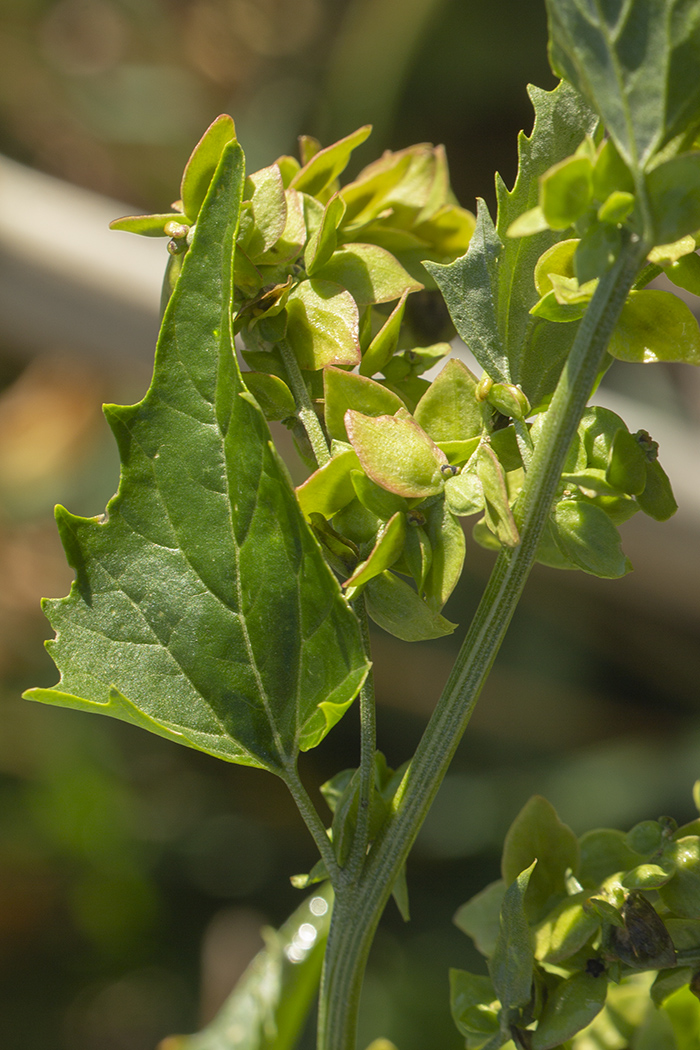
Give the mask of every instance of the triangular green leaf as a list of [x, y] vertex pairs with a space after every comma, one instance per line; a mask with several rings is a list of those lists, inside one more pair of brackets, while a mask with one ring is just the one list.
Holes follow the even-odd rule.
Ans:
[[551, 63], [558, 75], [565, 76], [597, 110], [621, 155], [632, 170], [640, 171], [655, 151], [675, 136], [700, 124], [700, 49], [696, 46], [700, 28], [700, 9], [697, 4], [686, 0], [630, 0], [547, 0]]
[[497, 178], [498, 217], [495, 228], [484, 204], [479, 207], [477, 225], [466, 255], [447, 266], [425, 264], [444, 296], [457, 330], [494, 381], [519, 384], [535, 410], [553, 391], [576, 332], [576, 325], [558, 326], [529, 313], [539, 298], [532, 278], [538, 258], [562, 237], [560, 232], [544, 229], [520, 240], [507, 235], [510, 228], [518, 217], [538, 205], [538, 179], [549, 169], [572, 154], [586, 135], [594, 130], [596, 119], [579, 95], [564, 83], [550, 93], [530, 86], [529, 91], [536, 112], [533, 134], [519, 136], [519, 172], [511, 191]]
[[233, 350], [230, 307], [233, 247], [243, 180], [243, 153], [234, 142], [226, 147], [201, 213], [195, 237], [164, 318], [151, 388], [140, 405], [108, 408], [107, 416], [118, 440], [123, 466], [119, 491], [108, 506], [106, 519], [77, 518], [60, 509], [58, 517], [63, 541], [77, 577], [68, 598], [45, 603], [58, 637], [48, 645], [63, 674], [56, 689], [30, 690], [28, 698], [114, 715], [227, 760], [281, 771], [293, 762], [298, 750], [314, 746], [341, 715], [360, 687], [367, 665], [357, 623], [302, 516], [260, 410], [243, 385]]

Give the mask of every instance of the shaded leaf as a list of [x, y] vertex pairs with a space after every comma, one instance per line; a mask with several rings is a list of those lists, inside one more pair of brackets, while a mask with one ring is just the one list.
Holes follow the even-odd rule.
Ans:
[[360, 360], [359, 335], [359, 318], [356, 304], [351, 294], [337, 284], [316, 279], [301, 281], [290, 293], [287, 303], [287, 339], [302, 369], [315, 370], [331, 365], [355, 366]]
[[607, 993], [607, 978], [602, 974], [596, 977], [584, 972], [561, 981], [547, 1000], [531, 1042], [532, 1050], [552, 1050], [559, 1047], [588, 1025], [604, 1006]]
[[275, 420], [280, 421], [295, 415], [296, 407], [293, 396], [286, 383], [275, 375], [256, 372], [248, 372], [245, 378], [246, 385], [257, 401], [267, 420]]
[[626, 898], [620, 910], [623, 926], [613, 926], [610, 931], [610, 948], [623, 963], [636, 969], [660, 969], [673, 966], [676, 960], [675, 951], [669, 933], [660, 917], [650, 902], [641, 892], [632, 891]]
[[637, 501], [644, 513], [658, 521], [665, 521], [675, 514], [678, 508], [669, 479], [658, 461], [646, 463], [646, 481], [644, 489], [637, 497]]
[[479, 951], [486, 957], [490, 957], [494, 952], [500, 928], [500, 913], [506, 889], [506, 882], [501, 879], [490, 884], [458, 909], [453, 920], [459, 929], [471, 937]]
[[453, 1019], [461, 1034], [467, 1037], [476, 1037], [489, 1038], [498, 1032], [499, 1028], [497, 996], [492, 981], [488, 976], [472, 974], [461, 970], [451, 969], [449, 973], [450, 983], [450, 1002]]
[[389, 633], [405, 641], [421, 641], [445, 636], [452, 633], [456, 626], [431, 609], [408, 584], [391, 572], [387, 571], [369, 581], [365, 591], [367, 610], [372, 620]]
[[196, 236], [164, 318], [151, 388], [142, 403], [129, 408], [111, 406], [106, 414], [118, 440], [123, 466], [119, 492], [109, 504], [106, 520], [77, 518], [60, 509], [57, 518], [67, 553], [77, 577], [68, 598], [45, 603], [58, 637], [48, 645], [63, 674], [57, 688], [30, 690], [29, 698], [116, 716], [224, 759], [279, 771], [293, 760], [298, 750], [314, 746], [348, 707], [367, 671], [358, 625], [301, 514], [259, 408], [242, 383], [233, 348], [230, 319], [232, 251], [244, 167], [241, 148], [231, 143], [224, 152], [198, 222]]
[[190, 1036], [174, 1036], [160, 1043], [160, 1050], [293, 1050], [316, 995], [330, 922], [332, 903], [332, 891], [327, 883], [304, 902], [278, 931], [267, 929], [264, 933], [266, 944], [249, 965], [214, 1020], [200, 1033]]
[[360, 469], [352, 471], [351, 478], [355, 494], [362, 505], [378, 518], [386, 521], [398, 512], [408, 512], [409, 505], [406, 499], [381, 487], [364, 474]]
[[549, 802], [540, 796], [534, 795], [523, 807], [511, 825], [505, 838], [501, 863], [501, 869], [504, 880], [509, 883], [520, 872], [537, 860], [537, 864], [531, 876], [527, 893], [527, 912], [531, 917], [539, 919], [550, 898], [566, 894], [566, 873], [569, 868], [575, 873], [578, 867], [578, 845], [576, 837], [569, 827], [562, 822]]
[[345, 415], [349, 408], [368, 416], [392, 415], [404, 406], [399, 396], [371, 379], [361, 375], [328, 366], [324, 371], [324, 398], [325, 406], [324, 417], [329, 436], [334, 439], [348, 442], [348, 436], [345, 424]]
[[377, 303], [389, 302], [399, 298], [406, 292], [420, 291], [424, 286], [410, 275], [390, 252], [374, 244], [353, 243], [340, 246], [327, 262], [314, 272], [320, 280], [336, 282], [349, 291], [359, 306]]
[[502, 1007], [501, 1026], [503, 1030], [505, 1020], [507, 1030], [508, 1018], [512, 1010], [528, 1003], [531, 995], [534, 965], [533, 937], [527, 921], [524, 901], [529, 881], [536, 866], [534, 861], [527, 869], [521, 872], [507, 888], [503, 900], [500, 917], [500, 929], [493, 955], [488, 964], [489, 972]]

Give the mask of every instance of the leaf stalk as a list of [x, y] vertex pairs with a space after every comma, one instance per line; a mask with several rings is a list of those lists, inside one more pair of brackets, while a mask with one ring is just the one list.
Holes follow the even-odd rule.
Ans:
[[291, 390], [296, 404], [298, 417], [304, 428], [308, 437], [318, 466], [322, 466], [330, 460], [330, 450], [322, 427], [314, 408], [295, 355], [286, 338], [276, 344], [279, 348], [283, 359]]

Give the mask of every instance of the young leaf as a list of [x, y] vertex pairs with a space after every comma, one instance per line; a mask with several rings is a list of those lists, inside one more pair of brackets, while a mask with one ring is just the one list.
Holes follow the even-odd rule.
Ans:
[[244, 199], [250, 202], [242, 216], [239, 238], [247, 256], [255, 263], [279, 240], [286, 226], [287, 220], [287, 200], [279, 168], [274, 164], [248, 175], [245, 184]]
[[345, 414], [350, 408], [369, 416], [392, 415], [404, 406], [400, 398], [390, 390], [369, 378], [334, 367], [327, 367], [324, 371], [323, 379], [324, 385], [325, 421], [329, 436], [334, 439], [347, 442], [348, 437], [345, 425]]
[[278, 930], [268, 929], [264, 931], [266, 944], [249, 965], [214, 1020], [202, 1032], [189, 1036], [174, 1036], [161, 1042], [161, 1050], [293, 1050], [317, 992], [326, 941], [328, 936], [333, 900], [331, 886], [327, 883], [307, 899]]
[[444, 455], [408, 413], [389, 416], [370, 417], [354, 410], [348, 410], [345, 417], [346, 429], [365, 473], [378, 484], [389, 491], [408, 498], [425, 498], [439, 494], [445, 482], [440, 468], [448, 463]]
[[625, 304], [608, 346], [608, 352], [614, 357], [625, 361], [650, 363], [660, 361], [683, 362], [689, 364], [700, 365], [700, 328], [690, 308], [680, 299], [672, 293], [660, 290], [631, 291]]
[[426, 512], [426, 531], [431, 549], [431, 564], [424, 583], [424, 594], [429, 605], [437, 611], [441, 610], [452, 593], [460, 578], [465, 558], [466, 546], [463, 530], [459, 522], [449, 509], [444, 499], [439, 499]]
[[403, 549], [406, 532], [406, 515], [397, 512], [387, 523], [366, 560], [359, 564], [353, 575], [344, 582], [343, 587], [348, 589], [348, 596], [353, 597], [358, 593], [358, 589], [362, 587], [371, 579], [383, 572], [396, 562]]
[[401, 297], [382, 327], [370, 343], [362, 358], [359, 371], [361, 375], [370, 377], [379, 372], [383, 372], [384, 368], [391, 359], [398, 344], [398, 339], [405, 309], [408, 290], [405, 290]]
[[183, 173], [181, 184], [181, 195], [184, 214], [194, 223], [196, 221], [225, 146], [236, 139], [235, 127], [232, 118], [225, 113], [216, 118], [206, 131], [191, 154]]
[[290, 293], [287, 303], [287, 338], [303, 370], [317, 370], [329, 365], [355, 366], [360, 360], [359, 335], [359, 317], [356, 304], [349, 292], [337, 284], [316, 279], [301, 281]]
[[324, 210], [323, 217], [318, 228], [310, 238], [305, 251], [304, 260], [306, 271], [309, 276], [314, 276], [319, 269], [330, 259], [337, 247], [337, 231], [345, 210], [345, 204], [339, 194], [335, 194], [328, 202]]
[[502, 874], [505, 882], [511, 882], [517, 873], [529, 865], [536, 859], [538, 863], [531, 877], [527, 895], [528, 914], [538, 919], [550, 898], [566, 892], [565, 874], [568, 868], [576, 872], [578, 865], [578, 847], [576, 837], [568, 826], [561, 822], [556, 812], [549, 802], [540, 796], [532, 796], [516, 817], [507, 833], [504, 843], [501, 865]]
[[312, 513], [318, 513], [327, 518], [331, 517], [345, 506], [353, 499], [355, 494], [351, 476], [351, 472], [359, 469], [359, 460], [353, 449], [346, 449], [333, 457], [309, 476], [296, 490], [297, 500], [307, 520]]
[[293, 177], [289, 186], [312, 196], [318, 196], [340, 175], [347, 165], [352, 152], [366, 140], [372, 131], [371, 125], [364, 125], [356, 131], [333, 144], [314, 153]]
[[130, 408], [110, 406], [107, 415], [118, 441], [123, 466], [120, 487], [103, 520], [79, 518], [59, 509], [59, 529], [77, 578], [67, 599], [46, 602], [46, 611], [58, 635], [48, 646], [63, 674], [57, 688], [29, 690], [28, 698], [115, 716], [226, 760], [280, 771], [293, 762], [298, 751], [315, 745], [347, 708], [361, 685], [367, 666], [358, 625], [302, 516], [258, 406], [243, 385], [234, 354], [231, 324], [231, 274], [234, 239], [243, 180], [243, 153], [234, 142], [226, 147], [202, 209], [193, 243], [163, 320], [151, 388], [142, 402]]
[[490, 530], [502, 544], [508, 547], [515, 547], [521, 541], [515, 524], [509, 502], [503, 469], [492, 448], [482, 443], [477, 450], [477, 474], [484, 494], [486, 522]]
[[556, 964], [569, 958], [588, 942], [600, 925], [600, 919], [590, 910], [586, 911], [583, 905], [589, 894], [583, 891], [566, 898], [553, 908], [535, 928], [535, 957], [539, 960]]
[[677, 134], [688, 131], [700, 124], [700, 52], [695, 43], [700, 32], [700, 8], [694, 3], [671, 3], [660, 0], [598, 0], [547, 0], [551, 64], [557, 74], [566, 77], [599, 113], [621, 156], [633, 171], [641, 171], [651, 156]]
[[385, 249], [373, 244], [351, 243], [339, 247], [324, 264], [313, 271], [318, 279], [337, 283], [350, 292], [359, 306], [388, 302], [398, 299], [406, 292], [420, 291], [424, 286], [409, 275], [393, 255]]
[[445, 496], [447, 505], [452, 512], [458, 516], [468, 516], [483, 511], [484, 507], [484, 500], [483, 489], [477, 476], [472, 473], [464, 472], [447, 480], [445, 484]]
[[480, 435], [483, 428], [483, 419], [481, 409], [475, 398], [476, 380], [464, 363], [455, 358], [448, 361], [419, 402], [415, 411], [415, 419], [434, 441], [465, 440]]
[[148, 236], [159, 237], [168, 236], [164, 228], [169, 222], [184, 223], [185, 217], [182, 213], [172, 212], [170, 213], [126, 216], [113, 220], [109, 225], [109, 229]]
[[564, 229], [570, 226], [585, 213], [592, 199], [592, 180], [593, 166], [589, 157], [573, 155], [554, 165], [541, 177], [539, 199], [543, 214], [549, 226], [553, 229]]
[[616, 579], [627, 574], [632, 568], [630, 561], [625, 556], [621, 549], [621, 539], [616, 527], [601, 508], [585, 500], [565, 499], [556, 504], [552, 513], [551, 522], [554, 528], [556, 541], [565, 556], [582, 570], [602, 578]]

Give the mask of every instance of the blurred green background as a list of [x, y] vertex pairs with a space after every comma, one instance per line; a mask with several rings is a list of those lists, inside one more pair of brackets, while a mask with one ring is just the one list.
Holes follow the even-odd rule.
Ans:
[[[0, 1044], [24, 1050], [152, 1050], [168, 1033], [193, 1031], [213, 1014], [256, 949], [261, 923], [279, 924], [300, 900], [287, 878], [313, 864], [313, 847], [281, 784], [262, 772], [231, 767], [118, 723], [22, 702], [22, 689], [57, 680], [41, 644], [48, 631], [38, 607], [39, 596], [66, 594], [70, 581], [51, 517], [57, 499], [78, 513], [99, 514], [116, 486], [118, 460], [98, 403], [134, 400], [147, 388], [148, 361], [86, 353], [58, 339], [29, 349], [17, 335], [0, 343]], [[524, 85], [554, 86], [546, 59], [546, 21], [539, 0], [0, 0], [0, 152], [26, 165], [147, 211], [168, 208], [192, 145], [218, 112], [233, 114], [251, 171], [294, 149], [298, 133], [317, 134], [325, 144], [370, 121], [376, 130], [357, 162], [418, 141], [445, 142], [456, 194], [467, 208], [479, 194], [493, 204], [493, 171], [513, 183], [517, 134], [533, 120]], [[362, 1039], [388, 1035], [404, 1050], [462, 1045], [449, 1017], [447, 968], [480, 966], [467, 940], [450, 923], [457, 906], [498, 874], [499, 843], [510, 822], [532, 792], [545, 793], [577, 831], [671, 813], [681, 821], [691, 815], [690, 789], [700, 772], [698, 681], [698, 502], [675, 526], [629, 523], [625, 531], [636, 574], [617, 583], [536, 570], [487, 690], [408, 866], [413, 921], [405, 926], [391, 904], [376, 941], [367, 979]], [[459, 640], [407, 647], [376, 632], [380, 744], [394, 766], [409, 757], [447, 673]], [[691, 371], [655, 368], [612, 373], [608, 389], [626, 391], [697, 439], [700, 397]], [[356, 716], [353, 711], [302, 767], [311, 787], [356, 761]], [[445, 613], [465, 625], [490, 568], [491, 555], [470, 543], [465, 576]], [[68, 245], [72, 229], [54, 217]]]

